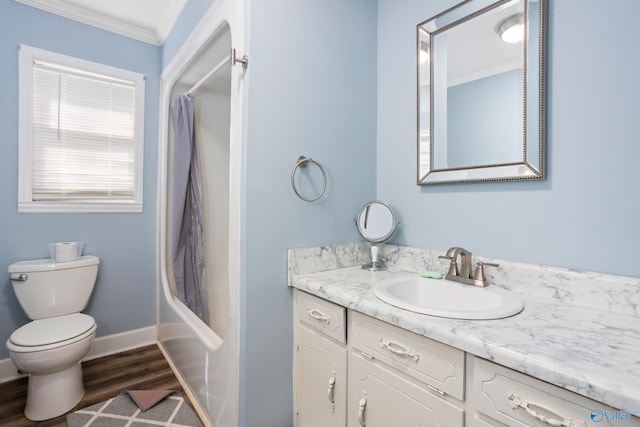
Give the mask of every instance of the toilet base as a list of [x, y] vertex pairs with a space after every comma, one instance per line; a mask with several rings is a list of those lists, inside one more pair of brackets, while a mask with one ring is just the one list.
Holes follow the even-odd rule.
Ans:
[[64, 414], [74, 407], [82, 398], [84, 394], [82, 371], [80, 361], [70, 367], [58, 372], [46, 374], [30, 374], [28, 379], [27, 394], [27, 400], [24, 412], [26, 418], [33, 421], [41, 421], [57, 417]]

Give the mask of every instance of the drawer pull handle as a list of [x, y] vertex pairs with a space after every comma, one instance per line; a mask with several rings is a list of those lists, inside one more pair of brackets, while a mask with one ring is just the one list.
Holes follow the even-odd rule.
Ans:
[[325, 315], [325, 314], [318, 310], [309, 308], [307, 311], [308, 316], [316, 320], [325, 322], [329, 325], [331, 319]]
[[402, 357], [412, 358], [415, 363], [419, 360], [419, 355], [418, 353], [408, 349], [400, 344], [396, 343], [384, 338], [380, 339], [380, 344], [382, 348]]
[[367, 402], [365, 398], [361, 398], [359, 401], [358, 416], [358, 420], [361, 427], [365, 427], [365, 411]]
[[[531, 416], [542, 422], [555, 427], [580, 427], [587, 425], [582, 421], [575, 420], [571, 418], [567, 418], [559, 414], [555, 411], [541, 404], [530, 402], [515, 395], [511, 394], [508, 398], [509, 403], [512, 409], [521, 408], [523, 409]], [[532, 406], [539, 408], [548, 413], [555, 414], [558, 419], [552, 418], [536, 411]]]
[[333, 404], [335, 403], [334, 396], [335, 380], [335, 376], [333, 376], [329, 379], [328, 386], [328, 398], [331, 404]]

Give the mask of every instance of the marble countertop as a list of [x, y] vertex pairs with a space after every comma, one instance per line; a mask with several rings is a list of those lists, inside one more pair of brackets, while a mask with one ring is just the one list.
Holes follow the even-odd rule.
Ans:
[[290, 276], [290, 285], [353, 310], [387, 322], [569, 390], [616, 408], [631, 411], [640, 410], [640, 323], [637, 316], [607, 312], [589, 307], [567, 304], [552, 300], [523, 296], [525, 307], [521, 313], [509, 318], [494, 320], [457, 320], [418, 314], [391, 306], [377, 299], [373, 293], [373, 288], [379, 281], [397, 274], [418, 274], [398, 271], [371, 272], [357, 266]]

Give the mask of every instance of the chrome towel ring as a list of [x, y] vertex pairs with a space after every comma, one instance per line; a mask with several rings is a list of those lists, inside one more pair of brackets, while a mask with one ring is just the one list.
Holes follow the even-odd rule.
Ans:
[[[327, 176], [325, 171], [323, 167], [316, 161], [311, 158], [303, 156], [299, 156], [291, 174], [291, 181], [292, 187], [296, 195], [302, 200], [308, 202], [313, 202], [319, 200], [324, 194], [326, 190], [327, 184]], [[295, 177], [296, 173], [299, 168], [304, 168], [310, 163], [315, 164], [320, 170], [322, 174], [323, 178], [323, 185], [321, 190], [317, 196], [313, 198], [308, 198], [302, 195], [298, 190], [295, 183]]]

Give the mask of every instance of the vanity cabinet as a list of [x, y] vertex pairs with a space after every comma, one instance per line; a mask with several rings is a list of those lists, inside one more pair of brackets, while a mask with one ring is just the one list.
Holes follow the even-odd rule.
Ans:
[[577, 394], [398, 327], [351, 310], [296, 289], [295, 297], [294, 403], [296, 427], [410, 427], [415, 426], [478, 427], [539, 427], [546, 426], [581, 427], [622, 426], [640, 427], [640, 418]]
[[345, 308], [302, 292], [296, 292], [296, 322], [294, 363], [295, 393], [294, 397], [295, 427], [344, 427], [346, 423], [347, 383], [347, 361]]
[[295, 304], [294, 401], [295, 425], [301, 427], [323, 426], [378, 427], [440, 426], [464, 427], [464, 410], [462, 401], [464, 394], [464, 352], [355, 312], [346, 312], [344, 308], [304, 292], [296, 291]]

